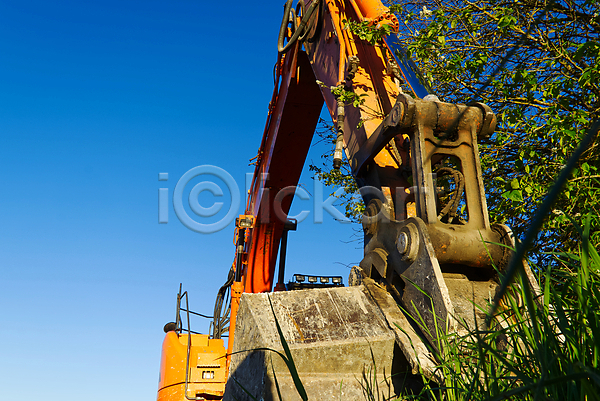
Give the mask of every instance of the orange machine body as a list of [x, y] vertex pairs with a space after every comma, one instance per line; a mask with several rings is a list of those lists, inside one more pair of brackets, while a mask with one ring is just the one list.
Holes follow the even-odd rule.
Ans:
[[[170, 331], [166, 335], [163, 343], [159, 379], [159, 388], [157, 401], [181, 401], [186, 400], [186, 365], [188, 365], [187, 380], [187, 399], [200, 400], [222, 400], [227, 375], [226, 368], [226, 350], [221, 339], [210, 339], [208, 335], [196, 334], [191, 334], [191, 344], [188, 343], [188, 334], [180, 334], [174, 331]], [[189, 350], [189, 359], [188, 356], [188, 345], [190, 345]]]
[[[228, 366], [234, 340], [236, 318], [240, 297], [243, 292], [256, 293], [273, 291], [276, 261], [284, 226], [324, 102], [331, 115], [334, 123], [338, 122], [339, 103], [331, 88], [349, 85], [363, 102], [361, 107], [347, 107], [343, 128], [344, 151], [349, 160], [360, 150], [390, 111], [401, 88], [398, 79], [389, 71], [394, 57], [387, 43], [380, 43], [374, 46], [359, 39], [346, 26], [346, 21], [365, 21], [377, 27], [388, 25], [393, 32], [397, 30], [398, 20], [380, 0], [320, 0], [319, 9], [320, 28], [312, 27], [304, 43], [293, 43], [289, 51], [279, 53], [276, 68], [276, 82], [262, 139], [256, 158], [255, 169], [245, 214], [241, 216], [252, 222], [246, 227], [238, 226], [235, 238], [240, 239], [234, 263], [235, 279], [231, 287], [231, 310], [227, 356], [221, 340], [212, 340], [205, 336], [192, 335], [186, 393], [187, 336], [170, 331], [164, 340], [158, 401], [183, 401], [187, 399], [221, 399], [224, 391]], [[403, 136], [399, 136], [392, 145], [385, 147], [374, 156], [374, 167], [358, 186], [368, 185], [380, 188], [387, 194], [393, 188], [411, 186], [398, 171], [410, 164]], [[214, 379], [206, 379], [202, 377], [204, 371], [214, 371]], [[304, 0], [306, 9], [319, 0]], [[404, 83], [409, 91], [413, 89], [409, 81]], [[349, 68], [351, 64], [355, 70], [349, 78]]]

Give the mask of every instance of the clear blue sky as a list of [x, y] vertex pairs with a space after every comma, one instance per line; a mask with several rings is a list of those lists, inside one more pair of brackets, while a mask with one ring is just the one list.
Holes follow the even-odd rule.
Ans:
[[[0, 325], [0, 399], [9, 401], [37, 395], [45, 400], [153, 400], [156, 396], [163, 324], [174, 318], [175, 296], [180, 281], [189, 292], [192, 309], [211, 315], [216, 291], [225, 279], [234, 255], [232, 226], [208, 236], [189, 231], [178, 221], [170, 205], [170, 224], [158, 225], [158, 188], [165, 187], [171, 195], [178, 178], [195, 166], [210, 164], [226, 169], [242, 187], [245, 173], [252, 172], [248, 162], [257, 152], [273, 87], [272, 73], [283, 2], [214, 1], [1, 1], [0, 8], [0, 160], [2, 179], [0, 198], [0, 301], [3, 321]], [[345, 282], [349, 271], [346, 265], [361, 261], [360, 243], [347, 244], [354, 230], [327, 217], [324, 224], [314, 225], [310, 216], [290, 237], [287, 279], [294, 272], [344, 275]], [[317, 161], [324, 148], [314, 147], [308, 158]], [[168, 182], [158, 182], [159, 172], [169, 172]], [[312, 189], [310, 175], [304, 174], [301, 182]], [[210, 206], [210, 196], [200, 202]]]

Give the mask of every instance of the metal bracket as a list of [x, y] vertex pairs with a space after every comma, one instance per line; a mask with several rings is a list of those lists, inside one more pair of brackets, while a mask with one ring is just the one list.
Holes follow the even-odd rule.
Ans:
[[[417, 217], [397, 222], [388, 211], [404, 207], [398, 204], [385, 206], [381, 199], [372, 199], [367, 206], [363, 223], [365, 235], [365, 256], [359, 266], [372, 278], [380, 277], [397, 290], [396, 297], [421, 330], [432, 346], [437, 348], [440, 334], [479, 326], [484, 323], [486, 306], [494, 299], [499, 282], [498, 273], [503, 271], [511, 254], [510, 248], [503, 246], [512, 244], [509, 231], [504, 226], [490, 226], [476, 138], [489, 136], [495, 127], [496, 119], [489, 107], [480, 103], [468, 106], [412, 98], [405, 94], [400, 94], [393, 109], [353, 159], [352, 169], [360, 177], [377, 153], [397, 134], [408, 134], [410, 139], [410, 160]], [[439, 170], [453, 177], [456, 189], [452, 207], [441, 208], [434, 174]], [[442, 221], [443, 210], [455, 210], [459, 203], [467, 208], [466, 218], [449, 219], [450, 224]], [[446, 159], [452, 160], [453, 168], [440, 163]], [[395, 216], [405, 216], [397, 211]]]

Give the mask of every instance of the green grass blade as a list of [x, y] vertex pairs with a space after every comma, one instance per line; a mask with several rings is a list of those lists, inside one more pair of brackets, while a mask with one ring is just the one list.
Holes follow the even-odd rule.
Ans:
[[307, 401], [308, 397], [304, 387], [300, 379], [290, 350], [282, 331], [277, 318], [275, 314], [273, 306], [270, 297], [269, 302], [274, 318], [276, 326], [283, 349], [287, 358], [283, 358], [290, 373], [294, 382], [297, 391], [303, 401]]
[[273, 376], [275, 384], [278, 397], [279, 401], [282, 401], [282, 398], [280, 389], [276, 375], [272, 361], [271, 360], [271, 364]]

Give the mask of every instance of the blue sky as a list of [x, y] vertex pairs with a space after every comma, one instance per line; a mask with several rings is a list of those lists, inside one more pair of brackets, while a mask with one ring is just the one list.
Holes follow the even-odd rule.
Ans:
[[[0, 6], [0, 161], [2, 176], [0, 199], [0, 300], [3, 322], [0, 326], [0, 393], [5, 400], [16, 400], [28, 395], [40, 395], [46, 400], [147, 400], [156, 397], [162, 326], [174, 317], [175, 297], [180, 281], [189, 292], [192, 309], [211, 315], [216, 292], [225, 279], [234, 255], [233, 226], [207, 236], [190, 231], [178, 221], [170, 204], [169, 224], [158, 225], [158, 188], [168, 188], [171, 197], [178, 178], [193, 167], [207, 164], [222, 167], [243, 187], [249, 159], [256, 156], [273, 87], [272, 69], [276, 58], [276, 38], [282, 14], [282, 1], [258, 2], [158, 1], [101, 1], [0, 1]], [[295, 272], [348, 275], [347, 265], [360, 262], [362, 251], [358, 242], [348, 244], [357, 226], [339, 224], [326, 215], [324, 224], [312, 224], [312, 215], [289, 236], [287, 279]], [[308, 159], [318, 162], [324, 147], [314, 146]], [[300, 180], [308, 189], [313, 185], [308, 172]], [[215, 200], [204, 194], [200, 202], [207, 207]], [[158, 182], [160, 172], [169, 172], [169, 181]], [[310, 200], [297, 207], [310, 209]], [[195, 326], [205, 331], [204, 322]]]

